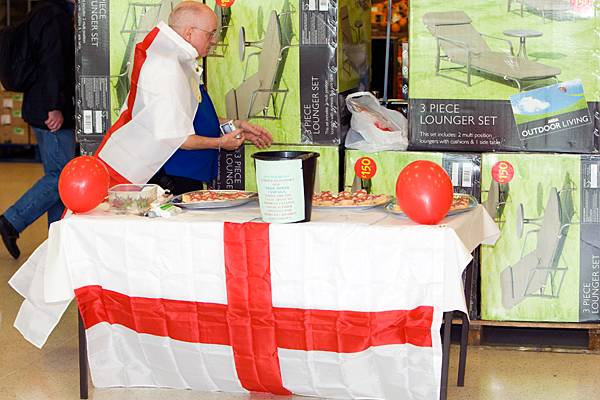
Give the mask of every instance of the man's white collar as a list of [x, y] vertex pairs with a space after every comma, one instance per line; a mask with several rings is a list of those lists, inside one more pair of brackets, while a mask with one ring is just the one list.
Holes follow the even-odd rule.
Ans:
[[199, 55], [195, 48], [189, 43], [183, 39], [180, 35], [164, 22], [160, 21], [157, 26], [160, 30], [162, 32], [170, 38], [178, 47], [182, 51], [181, 55], [183, 59], [196, 60], [199, 56]]

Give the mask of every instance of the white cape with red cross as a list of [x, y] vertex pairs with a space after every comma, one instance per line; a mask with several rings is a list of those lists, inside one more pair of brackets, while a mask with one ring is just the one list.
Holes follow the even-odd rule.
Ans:
[[109, 167], [113, 183], [146, 183], [183, 143], [188, 136], [194, 134], [193, 122], [199, 99], [200, 70], [196, 61], [197, 51], [164, 22], [160, 22], [142, 41], [136, 45], [128, 98], [118, 119], [106, 134], [97, 152], [97, 156]]

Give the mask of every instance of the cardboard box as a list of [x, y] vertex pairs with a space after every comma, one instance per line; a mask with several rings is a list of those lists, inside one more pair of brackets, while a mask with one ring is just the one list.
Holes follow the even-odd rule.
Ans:
[[[304, 143], [339, 144], [349, 124], [350, 115], [345, 106], [344, 95], [360, 87], [367, 89], [369, 83], [370, 47], [370, 9], [359, 2], [347, 0], [330, 1], [296, 0], [247, 0], [235, 2], [230, 9], [216, 8], [214, 0], [208, 0], [208, 4], [220, 13], [225, 27], [214, 57], [207, 59], [206, 82], [219, 115], [223, 117], [236, 116], [267, 127], [274, 134], [276, 142], [297, 144]], [[135, 45], [161, 20], [166, 20], [177, 0], [151, 0], [141, 3], [106, 0], [102, 1], [82, 0], [78, 2], [76, 45], [76, 98], [76, 133], [78, 141], [99, 142], [107, 129], [116, 118], [129, 90], [129, 80]], [[240, 32], [243, 25], [246, 42], [256, 42], [277, 37], [267, 29], [278, 30], [282, 39], [282, 51], [273, 50], [270, 40], [264, 48], [274, 53], [260, 57], [252, 54], [262, 49], [242, 46], [245, 51], [244, 60], [240, 60]], [[259, 59], [272, 66], [259, 68], [273, 78], [273, 84], [248, 91], [248, 81], [258, 70]], [[250, 93], [256, 98], [251, 115], [241, 110], [242, 98]], [[236, 89], [233, 103], [227, 109], [226, 98], [232, 99], [232, 89]], [[267, 98], [265, 113], [256, 111]]]
[[600, 155], [514, 154], [483, 154], [482, 171], [482, 202], [501, 227], [501, 236], [494, 246], [482, 246], [481, 263], [482, 318], [490, 320], [579, 322], [600, 321], [600, 189], [598, 178]]
[[0, 92], [0, 108], [16, 110], [22, 110], [23, 93], [9, 92], [3, 91], [5, 92]]
[[[395, 197], [396, 180], [402, 169], [412, 162], [419, 160], [426, 160], [434, 162], [442, 166], [448, 173], [452, 180], [455, 192], [469, 194], [478, 199], [480, 198], [480, 177], [481, 155], [472, 153], [411, 152], [401, 151], [387, 151], [375, 153], [367, 153], [356, 150], [346, 150], [345, 159], [345, 189], [350, 191], [356, 176], [354, 166], [357, 161], [363, 157], [369, 157], [374, 161], [377, 170], [371, 181], [371, 192], [378, 194], [387, 194]], [[463, 281], [469, 314], [469, 318], [479, 318], [479, 249], [473, 252], [473, 260], [465, 270], [463, 277]]]
[[8, 127], [0, 125], [0, 144], [10, 143], [9, 142], [9, 132], [10, 132]]
[[[277, 143], [339, 145], [349, 127], [350, 115], [345, 105], [345, 96], [359, 88], [367, 89], [369, 83], [370, 49], [370, 11], [367, 2], [348, 0], [319, 1], [313, 0], [245, 0], [236, 2], [229, 8], [220, 9], [224, 28], [214, 56], [207, 58], [207, 81], [209, 92], [219, 115], [227, 118], [249, 120], [270, 129]], [[214, 8], [215, 0], [208, 0], [207, 4]]]
[[315, 182], [315, 192], [323, 190], [338, 191], [340, 175], [339, 172], [339, 149], [337, 146], [289, 145], [274, 144], [269, 149], [261, 150], [252, 145], [245, 145], [238, 151], [233, 152], [221, 151], [221, 156], [219, 162], [219, 172], [216, 182], [217, 188], [222, 189], [250, 190], [257, 191], [256, 174], [252, 154], [261, 151], [307, 151], [316, 152], [320, 154], [317, 161], [317, 176]]
[[12, 119], [13, 121], [11, 110], [9, 109], [5, 109], [0, 111], [0, 126], [8, 126], [12, 124]]
[[345, 171], [344, 186], [348, 191], [351, 187], [356, 175], [354, 171], [355, 163], [362, 157], [369, 157], [374, 161], [377, 169], [375, 176], [371, 180], [371, 193], [384, 194], [395, 196], [396, 180], [402, 169], [413, 161], [422, 160], [432, 161], [442, 166], [448, 173], [452, 180], [455, 192], [471, 194], [479, 200], [480, 194], [480, 168], [481, 158], [479, 154], [469, 153], [459, 153], [388, 151], [373, 153], [368, 153], [357, 150], [346, 150], [345, 161]]
[[37, 145], [37, 138], [33, 129], [30, 126], [29, 131], [29, 144], [32, 145]]
[[29, 126], [16, 126], [10, 125], [0, 127], [1, 137], [1, 143], [16, 144], [29, 144]]
[[594, 9], [591, 1], [533, 2], [528, 6], [526, 1], [508, 3], [489, 0], [475, 2], [471, 0], [422, 0], [410, 2], [410, 80], [410, 149], [455, 151], [522, 151], [592, 153], [598, 150], [600, 82], [597, 78], [599, 72], [596, 57], [600, 44], [600, 39], [594, 29]]
[[166, 20], [173, 2], [152, 0], [142, 3], [135, 3], [117, 0], [79, 0], [77, 4], [77, 30], [75, 40], [76, 84], [76, 137], [79, 142], [100, 142], [105, 132], [115, 120], [129, 90], [129, 80], [135, 47], [160, 19]]

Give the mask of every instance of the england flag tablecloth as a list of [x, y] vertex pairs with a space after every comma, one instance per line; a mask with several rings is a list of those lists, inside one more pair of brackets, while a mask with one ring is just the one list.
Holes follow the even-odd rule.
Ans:
[[439, 332], [443, 311], [465, 310], [461, 275], [476, 244], [494, 241], [498, 231], [481, 207], [472, 212], [449, 219], [447, 225], [426, 227], [388, 217], [380, 211], [364, 213], [353, 221], [348, 215], [314, 214], [314, 223], [278, 225], [250, 222], [258, 209], [246, 208], [224, 221], [212, 214], [187, 214], [166, 220], [93, 214], [76, 216], [52, 225], [48, 243], [42, 246], [9, 282], [25, 299], [15, 325], [29, 341], [41, 347], [72, 297], [76, 297], [86, 330], [91, 374], [95, 387], [132, 386], [188, 388], [196, 390], [239, 392], [253, 391], [335, 398], [394, 399], [438, 399], [442, 353]]

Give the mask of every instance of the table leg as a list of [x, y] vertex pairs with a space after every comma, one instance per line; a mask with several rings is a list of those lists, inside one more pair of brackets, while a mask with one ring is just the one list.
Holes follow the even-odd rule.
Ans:
[[526, 39], [525, 37], [521, 37], [520, 40], [520, 48], [519, 53], [520, 55], [522, 51], [522, 55], [524, 59], [528, 59], [526, 47]]
[[87, 347], [87, 343], [85, 331], [80, 313], [78, 311], [78, 337], [79, 359], [80, 390], [80, 399], [88, 399], [88, 370]]
[[446, 400], [447, 398], [448, 379], [449, 361], [450, 344], [451, 338], [452, 312], [444, 312], [444, 321], [442, 351], [442, 366], [441, 379], [440, 396], [440, 400]]
[[462, 387], [464, 386], [465, 373], [466, 367], [467, 349], [468, 343], [469, 325], [469, 321], [467, 315], [461, 312], [462, 325], [461, 326], [461, 332], [460, 351], [459, 362], [458, 375], [457, 386]]

